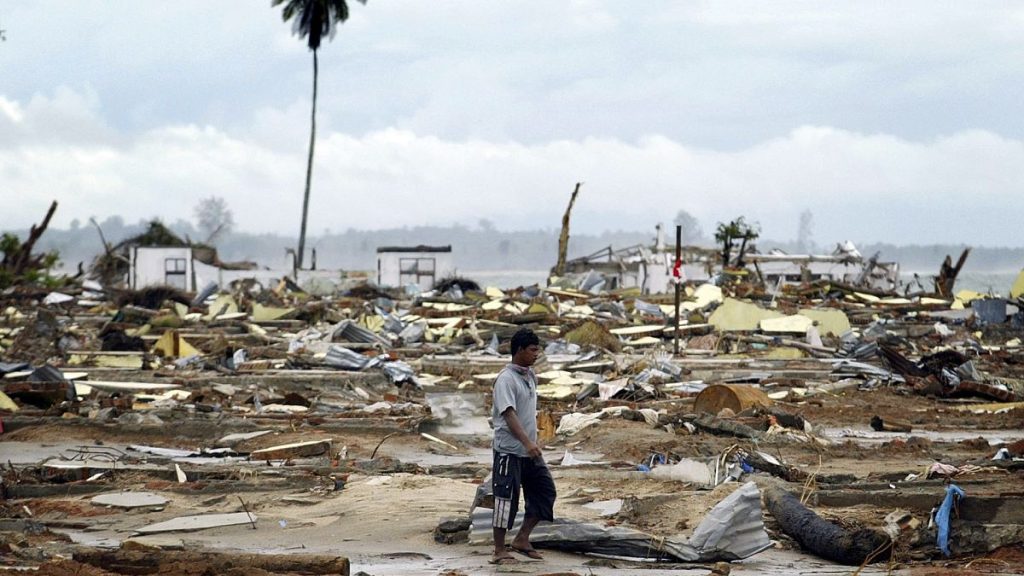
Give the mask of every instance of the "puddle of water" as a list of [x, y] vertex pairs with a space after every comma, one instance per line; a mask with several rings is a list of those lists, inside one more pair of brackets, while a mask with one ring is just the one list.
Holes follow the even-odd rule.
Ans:
[[482, 393], [475, 393], [469, 394], [454, 392], [443, 393], [427, 393], [424, 398], [431, 409], [432, 416], [438, 423], [438, 431], [444, 434], [456, 436], [479, 435], [491, 435], [491, 430], [486, 409], [486, 395]]
[[1006, 443], [1024, 439], [1024, 431], [1016, 430], [984, 430], [940, 431], [921, 430], [908, 433], [886, 432], [878, 432], [868, 428], [826, 428], [823, 432], [826, 437], [835, 440], [844, 440], [849, 439], [860, 445], [876, 445], [896, 439], [908, 439], [912, 437], [917, 437], [940, 442], [958, 442], [970, 439], [983, 438], [991, 445]]

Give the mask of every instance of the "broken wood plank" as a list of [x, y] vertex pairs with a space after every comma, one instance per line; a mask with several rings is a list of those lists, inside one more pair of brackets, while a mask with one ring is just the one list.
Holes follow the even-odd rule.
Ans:
[[250, 453], [250, 460], [283, 460], [319, 456], [325, 454], [329, 454], [332, 443], [330, 439], [296, 443], [274, 446], [254, 451]]

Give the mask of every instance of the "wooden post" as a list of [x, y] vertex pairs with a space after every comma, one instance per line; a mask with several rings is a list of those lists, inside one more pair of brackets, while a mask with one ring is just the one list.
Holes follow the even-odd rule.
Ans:
[[675, 260], [673, 263], [673, 276], [675, 279], [675, 291], [674, 302], [675, 306], [674, 329], [674, 354], [679, 356], [679, 338], [680, 316], [681, 284], [681, 269], [678, 276], [675, 275], [676, 270], [681, 267], [681, 225], [676, 225], [676, 243]]

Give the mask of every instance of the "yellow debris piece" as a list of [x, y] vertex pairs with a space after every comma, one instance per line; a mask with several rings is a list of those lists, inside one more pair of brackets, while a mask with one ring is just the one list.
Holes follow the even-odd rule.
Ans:
[[821, 335], [829, 335], [840, 336], [851, 329], [851, 325], [848, 318], [845, 313], [840, 310], [830, 309], [800, 309], [799, 314], [818, 322], [818, 330]]
[[761, 321], [765, 319], [780, 318], [783, 314], [761, 308], [753, 304], [726, 297], [723, 304], [712, 313], [708, 321], [719, 331], [753, 331], [758, 329]]
[[559, 385], [555, 384], [549, 384], [545, 385], [537, 386], [537, 395], [544, 398], [559, 400], [566, 400], [575, 396], [576, 392], [572, 386]]
[[896, 298], [887, 298], [878, 300], [879, 303], [889, 305], [907, 305], [912, 303], [910, 299], [894, 297]]
[[382, 330], [385, 322], [384, 318], [375, 314], [372, 315], [366, 314], [359, 319], [358, 324], [374, 332], [378, 332]]
[[703, 284], [694, 291], [693, 296], [694, 304], [696, 304], [696, 308], [701, 308], [713, 302], [723, 302], [723, 293], [720, 287], [712, 284]]
[[287, 308], [264, 306], [258, 303], [254, 303], [251, 318], [253, 322], [267, 322], [281, 319], [294, 311], [294, 308]]
[[784, 333], [805, 334], [813, 323], [812, 319], [803, 315], [793, 315], [779, 318], [768, 318], [761, 320], [760, 327], [763, 332], [770, 333]]
[[766, 359], [791, 360], [804, 358], [806, 355], [802, 350], [792, 347], [777, 347], [775, 348], [771, 348], [765, 356]]
[[1023, 269], [1014, 282], [1010, 290], [1010, 294], [1011, 298], [1019, 298], [1024, 296], [1024, 271]]
[[561, 370], [550, 370], [536, 374], [537, 379], [541, 381], [546, 383], [552, 381], [561, 377], [570, 376], [573, 374], [567, 371]]
[[152, 327], [150, 324], [145, 324], [137, 328], [131, 328], [125, 329], [125, 335], [135, 337], [140, 337], [147, 334], [151, 331]]
[[227, 294], [221, 294], [216, 299], [214, 303], [209, 306], [209, 313], [202, 318], [208, 322], [219, 316], [226, 314], [233, 314], [238, 313], [238, 306], [233, 297]]
[[663, 343], [663, 341], [661, 338], [650, 336], [645, 336], [643, 337], [630, 340], [625, 344], [632, 346], [638, 346], [642, 347], [655, 345]]
[[527, 313], [533, 314], [537, 314], [539, 313], [544, 314], [551, 313], [551, 309], [544, 304], [540, 303], [534, 303], [529, 306]]
[[141, 369], [143, 364], [143, 353], [111, 352], [101, 353], [93, 353], [69, 354], [68, 364], [74, 366], [83, 365], [87, 364], [93, 366], [111, 368], [124, 368]]
[[153, 353], [166, 357], [175, 358], [182, 358], [200, 354], [202, 353], [190, 344], [174, 330], [165, 332], [153, 347]]
[[4, 393], [0, 391], [0, 410], [5, 411], [15, 412], [19, 410], [19, 407]]

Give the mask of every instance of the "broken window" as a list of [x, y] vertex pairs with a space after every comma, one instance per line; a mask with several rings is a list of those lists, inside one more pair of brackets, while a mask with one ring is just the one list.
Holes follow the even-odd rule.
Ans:
[[400, 272], [400, 284], [404, 286], [411, 282], [421, 286], [433, 286], [435, 279], [435, 273], [436, 265], [435, 258], [400, 258], [399, 262]]

